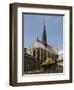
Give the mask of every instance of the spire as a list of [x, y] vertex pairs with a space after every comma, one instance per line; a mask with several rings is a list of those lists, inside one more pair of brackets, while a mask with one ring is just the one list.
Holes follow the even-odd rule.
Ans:
[[43, 24], [44, 22], [44, 28], [42, 36], [42, 41], [45, 46], [47, 46], [47, 36], [46, 31], [45, 20], [44, 20]]
[[37, 41], [39, 41], [38, 37], [37, 36]]

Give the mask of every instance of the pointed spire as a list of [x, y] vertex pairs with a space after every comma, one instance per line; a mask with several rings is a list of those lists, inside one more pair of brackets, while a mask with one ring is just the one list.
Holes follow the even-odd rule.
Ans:
[[37, 41], [39, 41], [38, 37], [37, 36]]
[[45, 29], [45, 18], [43, 22], [44, 24], [44, 31]]
[[47, 36], [46, 31], [45, 20], [42, 22], [44, 23], [44, 27], [42, 37], [42, 41], [45, 46], [47, 46]]

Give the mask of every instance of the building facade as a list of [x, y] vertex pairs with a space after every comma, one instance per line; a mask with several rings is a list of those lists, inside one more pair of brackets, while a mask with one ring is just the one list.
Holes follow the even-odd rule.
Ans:
[[[39, 40], [37, 37], [37, 39], [34, 43], [32, 47], [33, 48], [24, 48], [24, 72], [27, 73], [36, 73], [40, 72], [38, 73], [43, 72], [46, 70], [47, 71], [49, 71], [49, 70], [53, 72], [56, 70], [52, 70], [56, 68], [55, 67], [56, 65], [54, 64], [57, 64], [58, 53], [57, 49], [53, 48], [52, 46], [47, 43], [47, 37], [45, 23], [44, 25], [44, 29], [42, 35], [42, 40]], [[49, 58], [50, 58], [51, 62], [53, 62], [53, 64], [51, 63], [47, 63], [49, 62], [49, 59], [48, 60], [48, 61], [44, 66], [43, 63], [46, 62], [47, 58]], [[50, 67], [48, 68], [47, 69], [47, 70], [44, 68], [48, 67]], [[53, 69], [50, 68], [51, 67], [52, 65]]]

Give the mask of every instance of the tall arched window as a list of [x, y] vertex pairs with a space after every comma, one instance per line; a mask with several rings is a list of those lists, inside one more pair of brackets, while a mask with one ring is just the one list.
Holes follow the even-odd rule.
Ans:
[[33, 55], [36, 59], [36, 52], [37, 51], [33, 50]]

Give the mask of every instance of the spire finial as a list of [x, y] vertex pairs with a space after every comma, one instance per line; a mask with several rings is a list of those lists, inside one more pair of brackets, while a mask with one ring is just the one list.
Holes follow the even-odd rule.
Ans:
[[45, 18], [43, 21], [44, 27], [42, 37], [42, 41], [45, 46], [47, 46], [47, 37], [45, 24]]
[[45, 17], [43, 21], [44, 27], [45, 25]]

